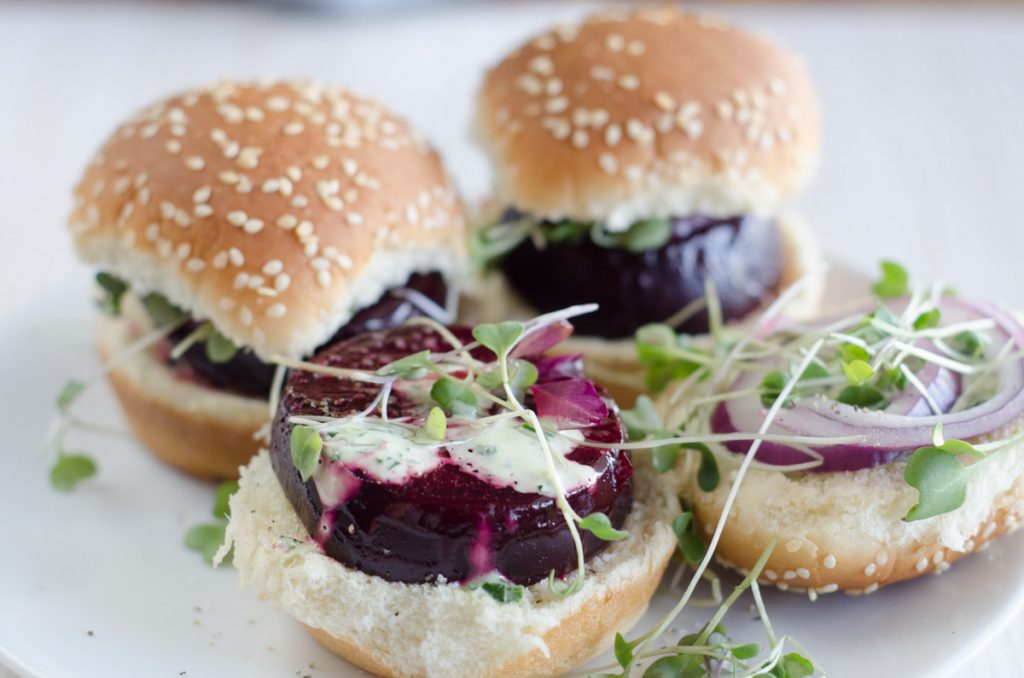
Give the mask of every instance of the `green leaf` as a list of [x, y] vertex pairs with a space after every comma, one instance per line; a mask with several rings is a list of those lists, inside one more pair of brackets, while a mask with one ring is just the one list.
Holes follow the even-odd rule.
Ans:
[[549, 589], [554, 595], [561, 597], [567, 597], [576, 593], [582, 588], [583, 582], [583, 578], [579, 576], [575, 576], [570, 583], [555, 578], [555, 570], [550, 570], [547, 582]]
[[499, 369], [494, 369], [489, 371], [481, 373], [477, 376], [476, 383], [486, 389], [490, 390], [494, 390], [498, 388], [502, 385], [502, 377]]
[[179, 308], [168, 301], [163, 295], [156, 293], [150, 293], [143, 298], [143, 304], [147, 311], [150, 317], [157, 326], [164, 326], [176, 324], [182, 321], [186, 314]]
[[227, 481], [218, 485], [215, 492], [215, 502], [212, 514], [216, 518], [228, 519], [230, 516], [230, 510], [229, 499], [238, 491], [239, 486], [237, 481]]
[[658, 249], [664, 246], [670, 238], [672, 230], [670, 221], [665, 218], [651, 218], [636, 222], [625, 232], [618, 237], [619, 242], [626, 250], [635, 253]]
[[972, 472], [965, 468], [956, 454], [941, 448], [928, 446], [916, 450], [905, 467], [904, 476], [905, 483], [918, 490], [919, 500], [907, 513], [903, 520], [910, 522], [943, 514], [959, 508], [965, 502], [968, 480]]
[[[651, 448], [651, 453], [652, 465], [657, 473], [664, 473], [674, 468], [678, 460], [681, 445], [677, 443], [665, 444]], [[655, 435], [655, 439], [672, 438], [672, 434], [665, 432], [660, 432]]]
[[761, 653], [761, 647], [760, 643], [755, 642], [742, 645], [736, 646], [731, 649], [731, 653], [738, 659], [743, 660], [751, 659], [757, 656]]
[[880, 389], [889, 389], [902, 390], [906, 387], [907, 379], [906, 375], [897, 367], [890, 367], [883, 365], [874, 384]]
[[701, 456], [701, 460], [697, 474], [698, 485], [704, 492], [710, 492], [717, 488], [720, 481], [720, 476], [716, 458], [708, 446], [702, 443], [683, 443], [681, 447], [699, 452]]
[[941, 314], [940, 310], [936, 308], [922, 313], [913, 321], [913, 328], [918, 331], [933, 328], [938, 326], [941, 318]]
[[865, 348], [859, 345], [847, 342], [840, 345], [839, 350], [840, 356], [843, 361], [849, 362], [858, 361], [870, 362], [871, 356]]
[[466, 407], [475, 409], [477, 405], [477, 399], [471, 388], [461, 381], [448, 377], [442, 377], [435, 382], [430, 391], [431, 398], [441, 406], [447, 413], [451, 414], [456, 403], [460, 403]]
[[56, 489], [67, 492], [72, 490], [80, 482], [96, 474], [97, 468], [95, 461], [86, 455], [61, 453], [51, 470], [50, 477], [51, 485]]
[[516, 341], [520, 338], [525, 330], [524, 323], [515, 321], [507, 321], [499, 323], [480, 324], [473, 328], [472, 333], [474, 338], [483, 346], [489, 349], [499, 357], [505, 355]]
[[856, 386], [863, 384], [875, 376], [875, 372], [869, 363], [862, 360], [855, 360], [851, 362], [844, 362], [841, 364], [842, 370], [848, 381], [851, 385]]
[[882, 274], [880, 279], [871, 288], [877, 297], [884, 299], [896, 298], [906, 296], [909, 292], [909, 275], [904, 267], [894, 261], [883, 260], [880, 264]]
[[291, 431], [290, 440], [291, 455], [294, 466], [299, 472], [304, 482], [308, 481], [317, 467], [323, 447], [323, 440], [315, 429], [302, 425], [295, 425]]
[[569, 221], [564, 221], [556, 224], [543, 224], [541, 228], [542, 233], [545, 240], [550, 243], [558, 243], [570, 241], [577, 242], [583, 239], [591, 230], [591, 224]]
[[653, 347], [672, 348], [677, 345], [677, 335], [673, 329], [667, 325], [659, 323], [652, 323], [641, 326], [637, 329], [634, 336], [636, 343], [644, 347]]
[[210, 324], [210, 329], [205, 342], [205, 352], [210, 361], [217, 364], [222, 364], [228, 362], [235, 357], [240, 348], [233, 342], [222, 334]]
[[831, 376], [827, 369], [823, 366], [817, 363], [811, 362], [801, 375], [799, 379], [801, 381], [809, 380], [826, 379]]
[[62, 411], [67, 410], [80, 395], [85, 390], [86, 386], [83, 382], [76, 380], [69, 380], [63, 387], [57, 397], [56, 402], [57, 407]]
[[630, 440], [640, 440], [648, 434], [663, 429], [663, 425], [651, 398], [646, 395], [641, 395], [636, 399], [633, 409], [620, 411], [620, 416], [627, 429]]
[[633, 649], [634, 645], [626, 640], [624, 636], [620, 633], [616, 633], [614, 644], [614, 656], [621, 667], [626, 668], [632, 662], [633, 656]]
[[221, 523], [218, 524], [200, 524], [189, 529], [185, 536], [185, 544], [188, 548], [199, 552], [208, 563], [212, 563], [215, 555], [224, 542], [226, 525]]
[[105, 295], [100, 304], [101, 309], [107, 314], [113, 316], [119, 316], [121, 313], [121, 307], [122, 299], [128, 288], [127, 283], [120, 279], [106, 272], [101, 272], [96, 274], [96, 281], [100, 287], [104, 290]]
[[789, 653], [781, 658], [775, 669], [782, 669], [782, 673], [775, 673], [774, 669], [772, 674], [783, 678], [805, 678], [814, 674], [814, 667], [812, 663], [802, 656], [796, 653]]
[[516, 396], [517, 400], [521, 400], [525, 391], [537, 381], [539, 375], [536, 366], [532, 363], [523, 359], [513, 359], [508, 366], [509, 376], [509, 384], [513, 392]]
[[703, 541], [695, 532], [694, 517], [692, 511], [685, 511], [673, 520], [672, 527], [677, 539], [678, 546], [685, 560], [692, 564], [697, 564], [703, 559], [706, 553], [706, 546]]
[[377, 370], [377, 374], [381, 376], [398, 376], [405, 379], [416, 379], [422, 377], [426, 372], [438, 369], [436, 365], [431, 359], [431, 353], [428, 349], [404, 357], [385, 365]]
[[965, 330], [955, 335], [950, 341], [952, 348], [962, 355], [968, 358], [980, 358], [983, 352], [983, 344], [979, 335], [973, 331]]
[[445, 439], [447, 424], [446, 416], [441, 408], [434, 406], [430, 411], [424, 423], [423, 429], [427, 436], [434, 440], [442, 441]]
[[700, 656], [696, 655], [672, 655], [659, 658], [644, 671], [642, 678], [704, 678], [709, 675]]
[[497, 601], [501, 603], [509, 603], [521, 601], [525, 590], [522, 585], [518, 585], [505, 581], [499, 582], [487, 582], [481, 585], [481, 589]]
[[604, 541], [616, 541], [624, 538], [628, 536], [628, 532], [616, 529], [612, 525], [610, 520], [607, 515], [601, 512], [596, 512], [590, 514], [577, 523], [581, 529], [588, 531], [598, 538]]
[[779, 371], [774, 371], [765, 375], [761, 382], [762, 391], [761, 402], [764, 407], [769, 408], [774, 404], [787, 384], [788, 380], [787, 376], [783, 373]]
[[886, 402], [884, 394], [876, 388], [867, 384], [846, 386], [836, 397], [836, 401], [856, 407], [869, 408], [880, 408], [882, 404]]
[[670, 383], [688, 377], [701, 367], [699, 363], [678, 359], [673, 360], [656, 360], [645, 363], [647, 368], [645, 378], [645, 382], [647, 389], [653, 392], [660, 392]]

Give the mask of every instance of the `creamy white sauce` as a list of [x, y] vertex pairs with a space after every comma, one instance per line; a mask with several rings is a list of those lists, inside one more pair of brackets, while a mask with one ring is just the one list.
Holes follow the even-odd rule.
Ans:
[[[536, 433], [524, 428], [520, 420], [510, 418], [489, 423], [485, 426], [468, 422], [450, 421], [447, 436], [456, 440], [444, 444], [452, 460], [460, 469], [496, 486], [509, 487], [522, 493], [537, 493], [552, 497], [556, 495], [546, 456]], [[325, 447], [327, 457], [349, 468], [358, 468], [379, 481], [401, 483], [430, 471], [446, 461], [440, 455], [442, 446], [426, 439], [422, 434], [396, 424], [376, 421], [355, 421], [332, 430]], [[565, 458], [584, 438], [579, 430], [569, 430], [557, 435], [546, 435], [558, 477], [565, 491], [594, 483], [599, 473], [590, 467]], [[338, 471], [323, 479], [322, 494], [339, 500], [348, 488], [337, 487]]]

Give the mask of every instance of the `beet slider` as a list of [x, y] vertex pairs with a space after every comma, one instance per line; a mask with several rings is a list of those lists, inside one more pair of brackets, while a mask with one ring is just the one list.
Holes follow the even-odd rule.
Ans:
[[[161, 100], [118, 127], [98, 152], [76, 189], [70, 227], [78, 254], [97, 268], [108, 316], [100, 326], [100, 350], [107, 361], [123, 358], [109, 374], [133, 429], [154, 454], [188, 472], [203, 477], [232, 477], [259, 447], [252, 435], [268, 421], [267, 400], [275, 374], [272, 355], [300, 358], [330, 339], [399, 323], [411, 316], [442, 309], [448, 280], [458, 273], [465, 249], [462, 205], [434, 150], [403, 120], [378, 103], [337, 88], [295, 81], [256, 84], [225, 82]], [[127, 358], [128, 347], [141, 342], [152, 346]]]
[[[506, 288], [534, 313], [577, 303], [598, 302], [601, 310], [579, 320], [580, 335], [569, 346], [586, 351], [591, 364], [630, 365], [636, 360], [629, 338], [645, 323], [662, 322], [703, 298], [707, 279], [714, 284], [726, 322], [742, 319], [815, 264], [819, 256], [807, 231], [782, 209], [811, 177], [818, 159], [819, 118], [814, 89], [801, 62], [775, 44], [708, 17], [685, 14], [673, 8], [615, 9], [596, 14], [578, 25], [560, 26], [531, 39], [487, 72], [478, 100], [478, 134], [497, 172], [493, 212], [474, 238], [477, 258], [496, 267], [482, 317], [509, 315], [509, 309], [496, 303]], [[697, 311], [676, 325], [691, 334], [707, 331], [707, 313]], [[806, 310], [815, 308], [818, 296], [812, 289], [803, 300]]]
[[616, 632], [624, 632], [642, 615], [676, 544], [669, 524], [680, 511], [672, 474], [655, 476], [646, 457], [621, 449], [625, 435], [617, 407], [601, 388], [583, 378], [580, 356], [543, 357], [543, 353], [564, 336], [565, 324], [536, 321], [464, 327], [419, 322], [362, 335], [328, 347], [291, 373], [282, 393], [269, 450], [242, 469], [239, 492], [232, 498], [227, 543], [243, 582], [296, 617], [326, 647], [369, 671], [386, 676], [494, 677], [559, 675], [610, 644]]

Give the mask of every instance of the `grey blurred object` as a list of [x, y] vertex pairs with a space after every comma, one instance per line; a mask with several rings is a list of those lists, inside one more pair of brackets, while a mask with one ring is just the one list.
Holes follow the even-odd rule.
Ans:
[[363, 15], [384, 13], [401, 10], [421, 10], [483, 2], [488, 0], [255, 0], [260, 4], [276, 9], [286, 11], [290, 10], [316, 12], [324, 12], [336, 14]]

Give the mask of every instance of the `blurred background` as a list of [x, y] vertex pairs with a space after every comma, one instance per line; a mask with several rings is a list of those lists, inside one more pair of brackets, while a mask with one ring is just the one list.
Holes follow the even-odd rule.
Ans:
[[[474, 93], [484, 69], [509, 48], [554, 21], [578, 18], [598, 3], [448, 0], [104, 1], [0, 0], [0, 290], [0, 321], [47, 299], [77, 297], [86, 305], [88, 271], [74, 261], [64, 227], [72, 185], [97, 146], [119, 121], [153, 100], [175, 90], [224, 77], [311, 76], [379, 98], [412, 120], [439, 148], [468, 199], [485, 197], [490, 183], [489, 168], [469, 136]], [[994, 298], [1024, 308], [1024, 7], [1021, 3], [932, 3], [762, 2], [685, 3], [689, 8], [717, 13], [741, 25], [768, 34], [804, 57], [818, 85], [824, 117], [823, 161], [818, 178], [794, 206], [818, 233], [830, 257], [872, 274], [880, 257], [904, 261], [918, 281], [942, 277], [966, 295]], [[971, 667], [976, 675], [1019, 675], [1024, 633], [1018, 624]]]

